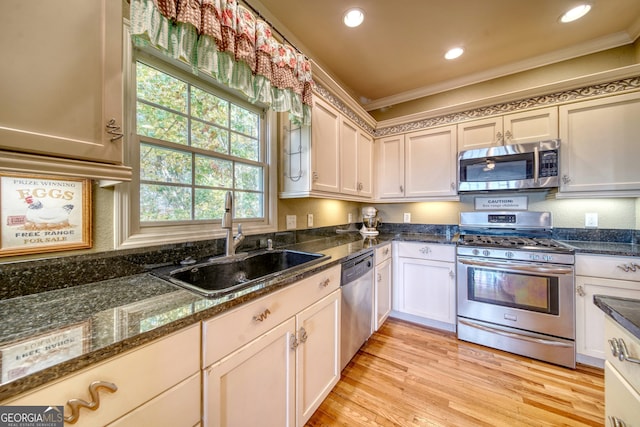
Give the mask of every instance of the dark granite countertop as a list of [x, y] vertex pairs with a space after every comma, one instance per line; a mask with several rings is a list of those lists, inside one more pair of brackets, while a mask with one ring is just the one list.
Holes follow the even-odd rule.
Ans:
[[248, 301], [265, 295], [339, 263], [343, 260], [366, 249], [394, 240], [416, 241], [443, 244], [456, 244], [446, 235], [423, 233], [384, 233], [367, 239], [355, 231], [287, 246], [287, 248], [320, 253], [331, 256], [327, 261], [289, 273], [282, 274], [237, 293], [218, 298], [205, 298], [171, 284], [148, 273], [143, 273], [60, 289], [0, 300], [0, 353], [1, 357], [0, 401], [101, 361], [218, 314]]
[[602, 295], [594, 295], [594, 304], [612, 318], [619, 324], [637, 338], [640, 339], [640, 300]]
[[576, 253], [622, 256], [632, 256], [636, 257], [640, 256], [640, 245], [633, 243], [605, 242], [589, 241], [560, 240], [565, 244], [569, 245], [575, 249]]

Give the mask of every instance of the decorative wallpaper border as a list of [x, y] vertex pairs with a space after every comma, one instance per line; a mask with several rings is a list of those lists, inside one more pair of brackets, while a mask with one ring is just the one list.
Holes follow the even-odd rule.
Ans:
[[605, 95], [640, 89], [640, 75], [615, 81], [544, 95], [514, 101], [426, 119], [378, 129], [374, 129], [363, 121], [354, 111], [349, 108], [338, 98], [334, 96], [325, 88], [316, 83], [316, 91], [343, 114], [352, 120], [375, 138], [396, 134], [409, 132], [437, 126], [450, 124], [472, 119], [478, 119], [490, 116], [509, 113], [537, 107], [548, 106]]

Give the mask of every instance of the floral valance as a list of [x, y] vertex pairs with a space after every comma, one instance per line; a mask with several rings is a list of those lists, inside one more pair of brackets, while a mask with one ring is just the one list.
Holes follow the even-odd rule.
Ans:
[[313, 82], [310, 62], [306, 57], [291, 46], [275, 40], [269, 24], [255, 16], [248, 8], [234, 0], [131, 0], [131, 33], [135, 44], [139, 46], [152, 46], [173, 58], [189, 64], [196, 73], [206, 73], [222, 83], [245, 94], [250, 101], [264, 103], [277, 112], [289, 112], [292, 119], [298, 123], [310, 124], [311, 116]]

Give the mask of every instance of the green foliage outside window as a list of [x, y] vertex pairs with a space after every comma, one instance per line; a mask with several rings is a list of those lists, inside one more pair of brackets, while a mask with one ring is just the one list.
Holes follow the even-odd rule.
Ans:
[[137, 109], [137, 131], [140, 141], [140, 222], [208, 220], [221, 219], [224, 212], [224, 198], [227, 191], [234, 191], [234, 217], [245, 219], [262, 219], [265, 214], [264, 178], [266, 165], [260, 137], [260, 116], [256, 112], [233, 103], [201, 88], [138, 61], [136, 67]]

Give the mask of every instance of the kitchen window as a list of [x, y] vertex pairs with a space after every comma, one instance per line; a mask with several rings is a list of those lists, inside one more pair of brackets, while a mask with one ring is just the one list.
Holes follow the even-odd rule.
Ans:
[[128, 188], [128, 200], [120, 200], [128, 215], [122, 215], [115, 246], [124, 247], [187, 241], [222, 237], [224, 233], [220, 226], [226, 193], [231, 190], [234, 201], [234, 224], [242, 223], [245, 233], [273, 231], [275, 214], [274, 166], [269, 163], [274, 157], [269, 131], [275, 116], [259, 106], [253, 105], [201, 76], [196, 76], [176, 65], [138, 51], [131, 66], [127, 85], [132, 93], [128, 100], [132, 119], [127, 163], [134, 169], [134, 178]]

